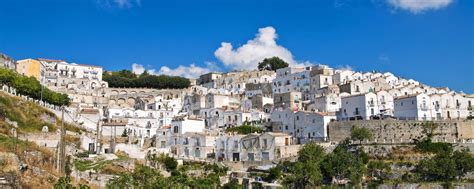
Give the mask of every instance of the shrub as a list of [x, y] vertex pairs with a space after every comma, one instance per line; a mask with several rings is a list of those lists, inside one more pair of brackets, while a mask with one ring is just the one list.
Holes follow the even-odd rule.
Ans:
[[103, 80], [108, 82], [109, 86], [112, 87], [137, 88], [145, 88], [166, 89], [166, 88], [173, 89], [177, 89], [186, 88], [190, 86], [190, 82], [187, 78], [174, 76], [158, 75], [151, 75], [147, 72], [137, 75], [129, 70], [122, 70], [115, 72], [104, 72], [103, 76]]
[[17, 93], [25, 95], [35, 99], [42, 99], [46, 102], [59, 106], [65, 105], [69, 105], [70, 101], [69, 97], [65, 94], [59, 93], [52, 91], [45, 87], [42, 87], [40, 83], [37, 79], [33, 77], [29, 77], [21, 75], [11, 70], [3, 68], [0, 68], [0, 84], [5, 84], [16, 89]]
[[241, 125], [243, 126], [234, 127], [226, 129], [226, 132], [237, 132], [239, 134], [245, 134], [256, 133], [254, 132], [260, 133], [264, 131], [261, 128], [253, 126], [247, 125]]

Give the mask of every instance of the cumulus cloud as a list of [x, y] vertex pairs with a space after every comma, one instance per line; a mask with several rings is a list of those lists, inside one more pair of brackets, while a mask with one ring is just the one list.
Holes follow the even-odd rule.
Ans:
[[188, 66], [180, 65], [174, 69], [167, 66], [163, 66], [157, 70], [153, 69], [146, 69], [143, 65], [137, 64], [132, 64], [132, 71], [137, 74], [141, 74], [146, 70], [151, 74], [160, 75], [160, 74], [185, 77], [190, 78], [198, 78], [200, 75], [211, 72], [217, 72], [224, 71], [227, 69], [221, 70], [219, 66], [224, 67], [231, 70], [253, 70], [257, 69], [258, 63], [262, 61], [265, 58], [270, 58], [276, 56], [289, 63], [290, 66], [300, 67], [314, 65], [314, 63], [308, 61], [298, 62], [294, 60], [291, 52], [283, 46], [277, 44], [276, 39], [279, 37], [273, 27], [265, 27], [259, 29], [254, 39], [249, 40], [246, 44], [234, 49], [231, 43], [223, 42], [219, 48], [214, 53], [215, 57], [223, 63], [221, 64], [217, 64], [213, 62], [206, 62], [204, 66], [199, 66], [195, 64], [191, 64]]
[[181, 65], [175, 68], [174, 69], [167, 66], [162, 66], [159, 70], [153, 69], [146, 69], [143, 65], [134, 63], [133, 65], [132, 63], [132, 72], [136, 74], [140, 74], [144, 72], [146, 70], [149, 74], [156, 75], [161, 75], [180, 76], [188, 78], [198, 78], [200, 75], [211, 72], [219, 71], [219, 68], [212, 62], [206, 62], [206, 66], [205, 67], [201, 67], [194, 64], [190, 64], [189, 66], [185, 66]]
[[297, 64], [293, 57], [292, 53], [284, 47], [276, 43], [276, 39], [278, 38], [276, 31], [273, 27], [265, 27], [259, 29], [254, 39], [247, 41], [247, 43], [235, 49], [233, 47], [231, 43], [225, 42], [221, 43], [221, 47], [216, 50], [214, 54], [225, 66], [231, 69], [240, 70], [251, 70], [256, 69], [259, 62], [266, 58], [277, 56], [287, 62], [291, 65], [295, 65]]
[[422, 13], [428, 10], [437, 10], [446, 7], [450, 4], [451, 4], [453, 0], [387, 0], [388, 3], [394, 7], [398, 9], [407, 10], [415, 14]]
[[206, 62], [207, 66], [205, 67], [196, 66], [195, 64], [190, 64], [189, 66], [185, 66], [181, 65], [174, 69], [172, 69], [166, 66], [162, 66], [158, 72], [158, 74], [170, 75], [175, 76], [180, 76], [188, 78], [198, 78], [200, 75], [205, 74], [211, 72], [217, 71], [217, 70], [216, 66], [212, 63], [210, 62]]
[[134, 63], [133, 65], [132, 63], [132, 72], [136, 74], [140, 74], [144, 72], [145, 71], [145, 67], [143, 65]]

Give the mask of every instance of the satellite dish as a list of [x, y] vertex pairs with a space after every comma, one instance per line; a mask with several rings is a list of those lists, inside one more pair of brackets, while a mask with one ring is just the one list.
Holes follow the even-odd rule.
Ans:
[[42, 129], [43, 134], [44, 133], [48, 133], [49, 131], [49, 130], [48, 126], [43, 126]]

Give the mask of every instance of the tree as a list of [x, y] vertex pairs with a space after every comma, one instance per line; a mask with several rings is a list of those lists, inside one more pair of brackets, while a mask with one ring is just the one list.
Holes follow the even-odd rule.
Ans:
[[386, 179], [388, 179], [389, 174], [391, 170], [390, 164], [385, 162], [381, 160], [375, 160], [369, 162], [367, 167], [368, 169], [368, 173], [369, 173], [371, 177], [375, 178], [378, 180], [382, 181]]
[[325, 175], [328, 179], [335, 179], [339, 181], [343, 179], [350, 179], [352, 183], [356, 184], [360, 183], [363, 175], [366, 171], [366, 166], [368, 159], [367, 155], [360, 149], [353, 150], [348, 148], [347, 144], [343, 144], [336, 147], [333, 152], [327, 155], [322, 164], [322, 168]]
[[273, 182], [271, 181], [277, 180], [281, 177], [282, 173], [282, 169], [278, 164], [277, 166], [273, 167], [268, 170], [268, 174], [264, 179], [269, 182]]
[[460, 178], [465, 176], [468, 173], [474, 171], [474, 156], [470, 153], [468, 149], [466, 148], [467, 149], [458, 150], [453, 153], [452, 158], [454, 161], [456, 165], [456, 171], [457, 179], [461, 179]]
[[361, 143], [364, 139], [365, 140], [369, 139], [368, 140], [372, 139], [373, 136], [371, 131], [369, 129], [361, 127], [353, 126], [351, 132], [351, 139], [353, 140], [357, 140]]
[[227, 183], [223, 185], [223, 189], [243, 189], [244, 187], [238, 183], [238, 181], [239, 180], [233, 179], [231, 180]]
[[298, 161], [292, 165], [288, 166], [288, 171], [290, 174], [285, 177], [284, 183], [290, 185], [291, 185], [295, 188], [315, 187], [321, 184], [323, 176], [321, 172], [321, 163], [325, 156], [325, 149], [313, 142], [309, 142], [304, 145], [298, 152]]
[[261, 128], [249, 125], [245, 125], [244, 123], [244, 125], [236, 127], [227, 128], [226, 131], [227, 132], [237, 132], [239, 134], [244, 134], [257, 133], [261, 133], [264, 131]]
[[422, 178], [427, 181], [451, 181], [462, 178], [466, 173], [474, 171], [474, 159], [473, 155], [466, 149], [451, 152], [445, 152], [445, 151], [437, 153], [434, 157], [428, 159], [424, 159], [420, 161], [416, 168], [416, 172], [421, 175]]
[[139, 75], [137, 75], [129, 70], [123, 70], [115, 72], [108, 71], [103, 73], [103, 80], [108, 82], [110, 87], [115, 87], [138, 88], [147, 88], [166, 89], [164, 88], [179, 89], [190, 87], [190, 83], [189, 79], [183, 77], [160, 75], [153, 75], [146, 71]]
[[276, 71], [277, 69], [284, 68], [289, 66], [290, 65], [278, 57], [273, 57], [271, 58], [266, 58], [261, 62], [258, 64], [258, 68], [260, 71], [265, 70], [267, 70]]
[[70, 101], [69, 97], [65, 94], [59, 93], [52, 91], [45, 87], [42, 87], [38, 80], [33, 77], [29, 77], [21, 75], [13, 71], [8, 69], [0, 68], [0, 84], [5, 84], [16, 89], [17, 93], [25, 95], [35, 99], [39, 99], [42, 97], [43, 100], [48, 103], [60, 106], [65, 105], [69, 105]]

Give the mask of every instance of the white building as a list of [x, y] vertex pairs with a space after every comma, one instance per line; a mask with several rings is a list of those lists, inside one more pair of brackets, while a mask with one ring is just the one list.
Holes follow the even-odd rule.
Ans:
[[342, 120], [365, 119], [366, 120], [371, 119], [371, 117], [379, 114], [379, 109], [377, 97], [375, 93], [370, 92], [366, 93], [355, 95], [341, 97], [341, 112], [339, 113], [340, 117], [339, 119]]
[[429, 96], [425, 94], [421, 93], [422, 94], [417, 94], [399, 97], [395, 98], [394, 101], [394, 116], [399, 119], [414, 120], [432, 120], [430, 107], [429, 105], [431, 104]]
[[266, 132], [268, 133], [258, 134], [254, 133], [246, 135], [225, 135], [218, 138], [216, 142], [216, 158], [220, 161], [272, 161], [284, 158], [297, 156], [298, 146], [292, 145], [292, 137], [283, 133], [278, 133]]
[[272, 130], [275, 132], [281, 132], [286, 133], [294, 137], [297, 141], [297, 143], [305, 143], [306, 141], [313, 140], [323, 141], [327, 140], [328, 135], [327, 130], [327, 126], [331, 120], [335, 120], [336, 118], [335, 114], [319, 112], [300, 111], [294, 112], [288, 109], [282, 109], [276, 108], [272, 113], [271, 121], [272, 123]]
[[388, 92], [383, 90], [381, 91], [376, 92], [378, 104], [378, 108], [381, 115], [386, 115], [393, 116], [394, 112], [394, 103], [393, 96]]

